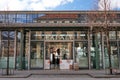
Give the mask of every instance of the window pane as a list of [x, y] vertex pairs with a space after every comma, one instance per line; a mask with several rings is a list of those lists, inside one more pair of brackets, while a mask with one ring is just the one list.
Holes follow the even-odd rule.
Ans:
[[116, 39], [116, 32], [114, 31], [110, 31], [109, 34], [109, 39]]
[[82, 40], [86, 40], [87, 38], [87, 32], [85, 31], [76, 31], [75, 34], [75, 39]]

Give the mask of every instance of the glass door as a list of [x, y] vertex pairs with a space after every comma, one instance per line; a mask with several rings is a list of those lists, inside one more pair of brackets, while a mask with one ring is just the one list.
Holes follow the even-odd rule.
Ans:
[[87, 43], [88, 42], [83, 41], [85, 42], [75, 42], [75, 47], [76, 57], [76, 61], [78, 64], [80, 69], [81, 68], [88, 68], [88, 52], [87, 48], [88, 50]]
[[[46, 56], [45, 59], [45, 69], [56, 69], [56, 65], [57, 67], [57, 69], [69, 69], [69, 66], [72, 65], [73, 61], [73, 42], [46, 42], [46, 46], [45, 53], [46, 51], [45, 56]], [[54, 61], [51, 66], [51, 54], [55, 54], [55, 63]], [[56, 57], [60, 58], [59, 59], [58, 61], [59, 61], [57, 64]], [[57, 56], [56, 54], [57, 52]]]
[[35, 41], [31, 41], [31, 52], [30, 56], [31, 60], [30, 59], [31, 63], [31, 68], [43, 68], [43, 63], [44, 57], [43, 59], [44, 51], [44, 42]]
[[118, 55], [119, 57], [118, 51], [117, 42], [115, 41], [110, 41], [110, 46], [111, 52], [111, 56], [112, 68], [119, 68], [119, 61], [118, 63], [119, 60]]

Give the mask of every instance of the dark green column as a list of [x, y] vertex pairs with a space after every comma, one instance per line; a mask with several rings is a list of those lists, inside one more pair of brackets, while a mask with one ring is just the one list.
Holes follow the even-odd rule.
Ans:
[[93, 68], [98, 69], [100, 69], [100, 60], [99, 49], [98, 38], [96, 33], [94, 33], [93, 36], [93, 46], [95, 50], [94, 54], [95, 52], [95, 55], [93, 59]]
[[20, 53], [19, 62], [20, 60], [19, 64], [19, 68], [20, 70], [25, 69], [25, 55], [24, 50], [25, 52], [24, 48], [25, 50], [25, 42], [24, 38], [25, 40], [25, 35], [24, 30], [21, 30], [21, 34], [20, 45]]

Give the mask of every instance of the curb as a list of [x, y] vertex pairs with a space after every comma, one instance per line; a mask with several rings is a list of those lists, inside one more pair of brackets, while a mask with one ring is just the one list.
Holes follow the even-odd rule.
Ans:
[[0, 75], [0, 78], [27, 78], [31, 76], [33, 74], [29, 74], [25, 75]]
[[[100, 73], [99, 74], [97, 73], [95, 74], [95, 73], [79, 73], [79, 72], [70, 72], [70, 73], [69, 72], [66, 72], [66, 73], [65, 72], [43, 72], [43, 73], [40, 72], [40, 73], [27, 73], [25, 74], [24, 72], [23, 73], [16, 73], [17, 74], [5, 75], [5, 74], [0, 75], [0, 78], [27, 78], [30, 77], [31, 75], [79, 75], [82, 76], [82, 75], [87, 75], [90, 76], [91, 78], [120, 78], [120, 74], [114, 74], [114, 75], [104, 74], [104, 73], [102, 73], [100, 74]], [[24, 74], [23, 73], [24, 73]]]
[[94, 74], [90, 74], [88, 75], [94, 78], [120, 78], [120, 75], [100, 75]]

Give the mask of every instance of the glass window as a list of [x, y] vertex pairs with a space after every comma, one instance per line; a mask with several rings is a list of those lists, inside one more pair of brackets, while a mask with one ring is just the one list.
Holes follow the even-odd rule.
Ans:
[[[14, 41], [15, 36], [15, 32], [13, 31], [8, 31], [10, 32], [6, 31], [2, 31], [2, 40], [7, 40], [8, 42], [8, 38], [10, 41]], [[9, 37], [8, 36], [9, 34]]]
[[119, 66], [118, 57], [118, 53], [117, 42], [111, 41], [110, 43], [111, 55], [112, 67], [114, 68], [118, 68]]
[[116, 31], [110, 31], [109, 34], [109, 39], [116, 39]]
[[11, 23], [15, 23], [16, 19], [15, 20], [16, 15], [14, 14], [9, 14], [8, 19], [9, 21], [7, 22]]
[[54, 21], [54, 23], [57, 23], [57, 21]]
[[102, 46], [101, 42], [102, 44], [101, 39], [101, 33], [99, 32], [100, 33], [95, 33], [90, 37], [92, 37], [91, 41], [91, 45], [90, 49], [92, 50], [90, 50], [91, 54], [90, 52], [91, 60], [91, 67], [97, 69], [99, 69], [103, 67], [103, 60], [102, 56], [103, 58], [102, 51]]
[[[10, 61], [9, 67], [13, 68], [14, 66], [14, 49], [15, 45], [14, 47], [14, 41], [15, 35], [14, 31], [8, 31], [10, 32], [6, 31], [2, 31], [2, 36], [1, 34], [2, 40], [1, 44], [2, 42], [1, 47], [1, 52], [2, 50], [1, 55], [1, 61], [2, 61], [1, 65], [4, 65], [2, 67], [6, 68], [7, 67], [7, 63], [6, 65], [8, 55], [9, 53], [9, 63]], [[9, 38], [8, 36], [9, 34]]]
[[117, 39], [119, 39], [120, 41], [120, 31], [118, 31], [117, 34]]
[[87, 15], [85, 14], [79, 14], [78, 17], [79, 15], [78, 22], [81, 23], [86, 23], [88, 19], [87, 20]]
[[46, 23], [46, 21], [42, 19], [45, 19], [45, 16], [44, 18], [45, 14], [39, 14], [33, 13], [35, 14], [31, 13], [29, 14], [27, 14], [27, 23], [35, 23], [33, 22], [37, 23], [35, 22], [42, 23]]
[[85, 31], [76, 31], [75, 34], [75, 39], [78, 40], [86, 40], [87, 38], [87, 32]]
[[41, 42], [32, 41], [31, 44], [31, 52], [30, 56], [31, 60], [31, 68], [43, 68], [43, 64], [44, 58], [43, 59], [44, 53], [44, 44], [45, 43]]
[[45, 39], [48, 40], [73, 40], [74, 38], [72, 37], [74, 37], [73, 33], [75, 32], [69, 31], [46, 31], [45, 34]]
[[31, 40], [45, 40], [43, 39], [48, 40], [73, 40], [74, 38], [74, 34], [73, 33], [75, 32], [69, 31], [45, 31], [47, 32], [41, 31], [32, 31], [31, 34]]
[[12, 14], [6, 13], [4, 14], [0, 14], [0, 22], [3, 23], [5, 22], [10, 23], [15, 23], [15, 14]]
[[27, 23], [39, 22], [37, 21], [38, 15], [38, 14], [27, 14]]
[[62, 23], [65, 23], [65, 21], [62, 21]]
[[47, 42], [46, 45], [46, 52], [45, 50], [46, 54], [46, 59], [50, 59], [50, 57], [51, 47], [53, 50], [52, 49], [53, 53], [56, 53], [58, 48], [60, 51], [60, 55], [59, 53], [60, 59], [64, 60], [69, 59], [73, 59], [73, 46], [72, 42]]
[[19, 69], [21, 64], [21, 57], [23, 60], [22, 59], [23, 63], [24, 64], [22, 64], [24, 69], [27, 69], [28, 67], [28, 61], [29, 47], [30, 47], [29, 44], [30, 40], [29, 42], [29, 32], [25, 31], [24, 34], [24, 42], [26, 42], [22, 45], [24, 45], [24, 50], [22, 56], [20, 52], [22, 51], [20, 51], [21, 49], [20, 50], [21, 46], [20, 43], [21, 45], [21, 36], [22, 38], [21, 32], [17, 32], [17, 37], [16, 35], [17, 39], [17, 47], [16, 60], [16, 64], [15, 64], [17, 69]]
[[49, 23], [48, 19], [46, 22], [47, 23]]
[[15, 15], [13, 14], [6, 14], [2, 17], [5, 19], [3, 22], [11, 23], [15, 23]]
[[[119, 62], [118, 57], [118, 51], [117, 42], [113, 41], [110, 41], [110, 50], [111, 56], [111, 60], [112, 66], [111, 64], [112, 68], [118, 68], [119, 67], [119, 63], [118, 60]], [[108, 68], [109, 66], [109, 58], [108, 54], [109, 56], [107, 46], [105, 42], [105, 51], [104, 49], [105, 53], [105, 67]]]
[[4, 14], [0, 14], [0, 23], [3, 23], [5, 21], [5, 17], [4, 19], [5, 15]]
[[16, 17], [16, 23], [26, 23], [27, 22], [26, 18], [26, 14], [17, 14]]
[[43, 40], [44, 38], [44, 32], [42, 31], [32, 31], [31, 34], [31, 40]]
[[73, 23], [73, 21], [69, 21], [69, 23]]

